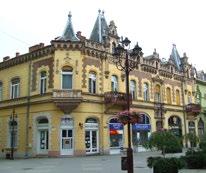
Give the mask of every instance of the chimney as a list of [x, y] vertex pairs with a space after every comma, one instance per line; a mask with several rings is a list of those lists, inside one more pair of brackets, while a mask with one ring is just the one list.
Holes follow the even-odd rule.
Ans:
[[30, 53], [34, 51], [38, 50], [44, 47], [44, 43], [42, 43], [29, 47], [29, 53]]
[[3, 58], [3, 61], [6, 61], [10, 59], [10, 56], [7, 56]]
[[17, 57], [21, 54], [19, 52], [16, 52], [16, 57]]

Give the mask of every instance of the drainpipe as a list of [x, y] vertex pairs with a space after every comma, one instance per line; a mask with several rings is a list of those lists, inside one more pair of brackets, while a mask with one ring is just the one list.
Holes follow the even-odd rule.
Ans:
[[31, 60], [29, 63], [28, 78], [28, 87], [27, 92], [28, 90], [27, 95], [27, 104], [26, 119], [26, 131], [25, 135], [26, 133], [25, 144], [26, 144], [25, 147], [25, 158], [28, 158], [29, 156], [28, 152], [29, 144], [29, 125], [30, 109], [30, 89], [31, 73]]
[[[185, 79], [183, 79], [182, 83], [181, 81], [182, 87], [182, 97], [183, 111], [184, 124], [184, 128], [185, 134], [185, 136], [187, 131], [186, 124], [186, 119], [185, 106], [185, 102], [184, 91], [184, 87]], [[186, 138], [185, 140], [185, 147], [187, 148], [188, 147], [187, 140]]]

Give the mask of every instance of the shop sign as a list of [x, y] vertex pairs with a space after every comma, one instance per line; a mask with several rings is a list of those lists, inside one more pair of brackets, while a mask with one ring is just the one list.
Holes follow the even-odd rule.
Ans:
[[135, 124], [132, 126], [133, 130], [138, 130], [147, 131], [151, 130], [151, 125], [149, 124]]
[[110, 123], [109, 126], [110, 129], [113, 130], [122, 130], [123, 128], [123, 124], [121, 123]]

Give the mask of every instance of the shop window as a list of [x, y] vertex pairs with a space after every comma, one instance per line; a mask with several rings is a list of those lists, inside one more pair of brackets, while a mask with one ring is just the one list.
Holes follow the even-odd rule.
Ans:
[[118, 122], [117, 119], [111, 119], [109, 123], [110, 140], [110, 148], [119, 148], [123, 146], [123, 124]]
[[170, 129], [172, 133], [178, 137], [181, 137], [182, 135], [182, 130], [181, 119], [177, 116], [171, 116], [168, 120], [169, 129]]

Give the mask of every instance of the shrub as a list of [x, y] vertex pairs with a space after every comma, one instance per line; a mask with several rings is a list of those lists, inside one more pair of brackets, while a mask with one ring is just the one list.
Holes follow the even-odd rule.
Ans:
[[206, 153], [205, 153], [201, 151], [188, 150], [186, 153], [186, 155], [181, 158], [184, 159], [186, 163], [186, 167], [190, 169], [201, 169], [206, 168]]
[[154, 157], [150, 157], [147, 159], [147, 163], [148, 167], [152, 168], [153, 166], [154, 173], [178, 173], [178, 170], [184, 167], [184, 161], [178, 158], [170, 158]]

